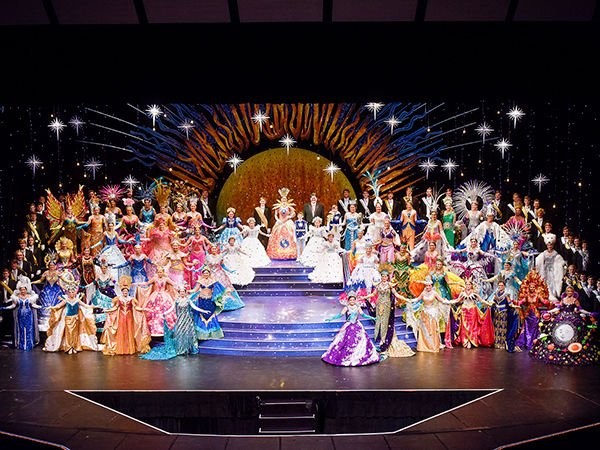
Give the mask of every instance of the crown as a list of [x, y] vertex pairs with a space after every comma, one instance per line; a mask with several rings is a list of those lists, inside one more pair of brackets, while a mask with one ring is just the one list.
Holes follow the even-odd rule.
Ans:
[[290, 191], [288, 188], [284, 187], [283, 187], [279, 189], [278, 192], [279, 193], [281, 197], [283, 197], [287, 198], [288, 195]]

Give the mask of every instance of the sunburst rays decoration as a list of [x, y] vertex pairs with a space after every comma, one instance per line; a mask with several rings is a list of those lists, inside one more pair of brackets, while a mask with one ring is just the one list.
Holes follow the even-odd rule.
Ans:
[[[156, 130], [142, 124], [129, 132], [137, 138], [129, 143], [135, 148], [134, 159], [149, 167], [154, 165], [168, 173], [172, 179], [182, 179], [199, 188], [212, 189], [234, 154], [243, 159], [246, 152], [268, 141], [275, 145], [286, 136], [294, 136], [298, 146], [318, 146], [330, 160], [343, 162], [352, 173], [345, 174], [363, 182], [362, 173], [386, 167], [379, 180], [389, 189], [399, 190], [424, 178], [420, 170], [416, 170], [421, 158], [436, 157], [446, 146], [440, 135], [449, 133], [439, 129], [430, 129], [421, 122], [434, 108], [424, 108], [425, 104], [403, 103], [389, 103], [380, 109], [377, 122], [373, 119], [373, 115], [360, 104], [349, 103], [331, 104], [247, 104], [232, 105], [192, 105], [182, 104], [162, 105], [169, 114], [156, 123]], [[196, 126], [189, 130], [189, 140], [178, 128], [186, 120], [193, 120]], [[260, 130], [255, 121], [257, 113], [269, 117], [269, 125]], [[386, 123], [392, 118], [398, 121], [392, 136]]]

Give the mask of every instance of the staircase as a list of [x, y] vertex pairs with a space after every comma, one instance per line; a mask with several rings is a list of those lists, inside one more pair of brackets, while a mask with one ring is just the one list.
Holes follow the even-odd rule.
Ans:
[[[291, 356], [320, 357], [326, 350], [343, 323], [342, 319], [330, 323], [324, 320], [338, 314], [342, 307], [337, 299], [343, 288], [342, 284], [322, 284], [312, 283], [307, 276], [313, 270], [293, 261], [278, 261], [267, 267], [255, 269], [256, 276], [252, 284], [237, 290], [247, 306], [238, 310], [225, 312], [218, 317], [224, 333], [224, 339], [200, 341], [199, 353], [212, 354], [248, 356], [287, 357]], [[414, 335], [400, 318], [396, 317], [397, 336], [413, 348], [416, 344]], [[373, 337], [374, 323], [366, 319], [361, 322], [369, 334]]]
[[319, 412], [319, 405], [315, 399], [283, 398], [266, 398], [257, 396], [258, 408], [259, 413], [258, 418], [258, 434], [312, 434], [321, 432]]

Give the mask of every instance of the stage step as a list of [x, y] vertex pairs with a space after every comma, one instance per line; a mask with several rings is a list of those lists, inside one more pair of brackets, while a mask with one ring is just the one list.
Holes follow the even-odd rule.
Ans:
[[320, 417], [318, 417], [319, 408], [317, 403], [314, 399], [282, 398], [266, 398], [257, 396], [259, 434], [305, 434], [316, 433], [320, 431]]
[[336, 289], [339, 293], [343, 288], [343, 283], [314, 283], [309, 280], [283, 280], [279, 279], [275, 280], [258, 280], [256, 279], [249, 285], [242, 287], [235, 287], [240, 292], [272, 290], [303, 290], [326, 289]]
[[296, 289], [270, 288], [255, 290], [250, 287], [238, 288], [237, 290], [239, 295], [243, 299], [247, 297], [258, 296], [281, 297], [295, 296], [312, 297], [316, 296], [319, 297], [324, 297], [328, 299], [338, 298], [342, 290], [341, 288], [322, 288], [306, 286], [304, 287], [300, 287]]

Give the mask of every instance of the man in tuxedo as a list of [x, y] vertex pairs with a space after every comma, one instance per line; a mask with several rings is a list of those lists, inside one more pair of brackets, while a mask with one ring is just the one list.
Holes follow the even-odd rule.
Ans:
[[394, 199], [394, 194], [392, 191], [388, 191], [387, 196], [383, 203], [383, 212], [387, 213], [391, 220], [397, 220], [402, 210], [400, 202]]
[[[33, 257], [33, 261], [34, 269], [38, 270], [43, 268], [45, 264], [44, 263], [44, 254], [39, 246], [35, 245], [35, 240], [32, 235], [27, 238], [27, 248], [28, 252], [30, 252]], [[26, 260], [27, 258], [27, 252], [26, 254]]]
[[437, 211], [437, 205], [433, 196], [433, 191], [431, 187], [427, 187], [425, 196], [421, 200], [422, 205], [420, 213], [420, 217], [429, 219], [432, 211]]
[[33, 235], [35, 243], [43, 249], [44, 249], [47, 242], [48, 236], [48, 231], [46, 227], [42, 221], [38, 220], [38, 214], [34, 212], [30, 212], [28, 218], [25, 228], [32, 237]]
[[[262, 195], [259, 199], [259, 205], [255, 207], [253, 212], [253, 216], [256, 221], [257, 227], [262, 225], [264, 233], [270, 233], [271, 213], [271, 209], [266, 203], [266, 198]], [[265, 249], [268, 244], [268, 237], [259, 234], [258, 238], [265, 247]]]
[[23, 272], [27, 277], [31, 279], [33, 277], [34, 271], [33, 267], [31, 263], [25, 259], [23, 250], [17, 249], [14, 254], [14, 258], [17, 263], [17, 268]]
[[215, 226], [216, 222], [214, 211], [212, 207], [209, 203], [209, 194], [208, 190], [202, 190], [200, 198], [199, 205], [200, 206], [199, 211], [201, 214], [204, 222], [210, 226]]
[[319, 202], [316, 193], [312, 192], [310, 196], [310, 201], [304, 204], [303, 210], [304, 218], [308, 223], [312, 223], [313, 219], [316, 217], [320, 217], [324, 222], [325, 216], [325, 209], [323, 204]]
[[494, 198], [491, 203], [494, 212], [495, 218], [494, 216], [494, 221], [498, 223], [504, 223], [508, 218], [508, 214], [506, 210], [506, 204], [502, 200], [502, 194], [500, 190], [496, 190], [494, 194]]
[[14, 282], [15, 288], [20, 276], [22, 275], [24, 276], [28, 276], [26, 272], [22, 269], [19, 268], [18, 262], [17, 260], [13, 258], [10, 262], [9, 277], [9, 279], [13, 284]]
[[[12, 336], [14, 325], [13, 310], [7, 310], [5, 311], [0, 311], [0, 344], [7, 346], [10, 346], [12, 342]], [[10, 298], [16, 287], [16, 281], [11, 280], [10, 271], [8, 268], [3, 268], [0, 283], [0, 307], [8, 306], [10, 303]]]
[[369, 224], [370, 222], [369, 218], [371, 214], [375, 211], [373, 200], [371, 199], [368, 191], [362, 191], [362, 195], [361, 199], [357, 203], [357, 210], [362, 216], [362, 220], [363, 224]]
[[338, 209], [341, 213], [343, 217], [348, 211], [349, 213], [349, 206], [351, 201], [349, 189], [344, 189], [342, 193], [342, 197], [338, 202]]
[[35, 270], [36, 269], [38, 265], [37, 261], [34, 256], [33, 252], [27, 245], [27, 239], [26, 238], [22, 238], [18, 239], [19, 250], [22, 251], [24, 256], [25, 261], [29, 262], [31, 265], [33, 270]]

